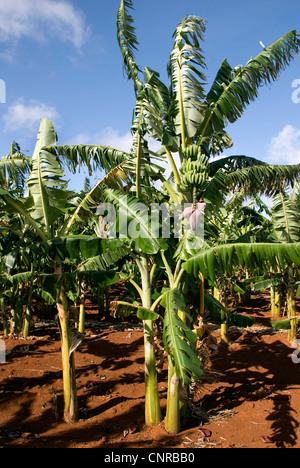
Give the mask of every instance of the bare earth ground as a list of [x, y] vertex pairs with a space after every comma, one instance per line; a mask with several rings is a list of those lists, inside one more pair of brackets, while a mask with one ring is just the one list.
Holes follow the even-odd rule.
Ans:
[[[159, 448], [300, 448], [300, 365], [292, 362], [291, 355], [294, 350], [289, 343], [285, 332], [274, 332], [270, 327], [268, 295], [260, 294], [240, 306], [240, 311], [257, 318], [255, 326], [247, 330], [231, 329], [229, 349], [220, 344], [212, 357], [212, 368], [221, 374], [217, 383], [198, 384], [195, 393], [195, 401], [211, 418], [203, 427], [209, 430], [208, 437], [199, 431], [199, 420], [192, 418], [183, 432], [175, 436], [167, 435], [163, 424], [154, 428], [144, 427], [144, 415], [143, 334], [138, 324], [116, 322], [112, 325], [96, 321], [95, 310], [89, 305], [86, 337], [76, 354], [77, 380], [80, 414], [80, 421], [73, 425], [66, 425], [61, 419], [62, 401], [62, 378], [59, 331], [54, 322], [48, 323], [37, 321], [33, 330], [33, 337], [27, 340], [15, 338], [6, 339], [7, 362], [0, 365], [0, 447], [9, 448], [104, 448], [108, 449]], [[159, 389], [163, 413], [166, 407], [167, 375], [165, 367], [159, 377]], [[219, 341], [219, 330], [215, 329], [214, 335]], [[296, 311], [300, 314], [300, 302]]]

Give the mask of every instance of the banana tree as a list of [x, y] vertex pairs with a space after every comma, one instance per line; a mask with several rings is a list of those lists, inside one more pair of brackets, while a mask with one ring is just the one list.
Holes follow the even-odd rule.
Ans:
[[[192, 199], [192, 191], [186, 192], [186, 184], [181, 180], [186, 176], [185, 171], [180, 172], [180, 166], [189, 155], [183, 153], [191, 144], [200, 147], [199, 155], [205, 154], [209, 157], [218, 154], [232, 146], [233, 142], [225, 130], [229, 123], [233, 123], [240, 118], [249, 104], [257, 98], [260, 87], [278, 79], [280, 72], [286, 68], [299, 51], [300, 41], [297, 31], [291, 31], [248, 61], [246, 65], [232, 68], [225, 59], [222, 63], [211, 87], [208, 91], [204, 90], [207, 82], [205, 57], [201, 48], [206, 30], [206, 22], [195, 16], [187, 16], [179, 24], [174, 33], [174, 45], [167, 68], [171, 85], [167, 86], [160, 80], [158, 73], [147, 67], [142, 71], [134, 59], [138, 44], [130, 12], [133, 8], [133, 2], [129, 0], [122, 0], [119, 7], [117, 24], [118, 40], [122, 54], [125, 71], [129, 79], [133, 81], [135, 94], [137, 99], [133, 129], [137, 142], [135, 149], [137, 158], [136, 175], [137, 192], [139, 198], [142, 175], [142, 165], [139, 160], [144, 151], [144, 142], [146, 135], [160, 142], [171, 166], [180, 199]], [[282, 179], [290, 181], [299, 176], [299, 165], [294, 167], [278, 166], [271, 166], [251, 158], [234, 156], [213, 163], [209, 172], [210, 181], [205, 193], [205, 198], [224, 196], [224, 189], [246, 186], [251, 191], [256, 190], [276, 193], [279, 189]], [[196, 186], [193, 182], [199, 173], [200, 168], [189, 169], [191, 186]], [[179, 159], [179, 165], [174, 162]]]
[[[297, 199], [297, 195], [299, 191], [300, 184], [298, 180], [292, 189], [282, 187], [281, 191], [277, 195], [273, 197], [273, 205], [271, 211], [272, 233], [275, 241], [286, 242], [291, 243], [300, 241], [300, 225], [298, 213]], [[271, 288], [272, 314], [273, 318], [280, 315], [281, 305], [283, 302], [282, 293], [287, 293], [288, 315], [289, 317], [295, 317], [295, 275], [293, 269], [289, 268], [284, 272], [273, 272], [272, 277], [276, 279], [276, 276], [281, 276], [280, 281], [277, 281], [277, 285], [272, 283]], [[294, 318], [291, 335], [291, 341], [296, 340], [296, 319]]]
[[190, 201], [193, 205], [188, 213], [192, 224], [197, 220], [200, 198], [206, 202], [206, 214], [215, 206], [221, 206], [232, 191], [242, 189], [248, 194], [252, 195], [257, 193], [271, 195], [279, 192], [282, 183], [292, 184], [300, 172], [300, 165], [292, 166], [272, 166], [258, 160], [244, 156], [233, 156], [216, 161], [209, 161], [209, 158], [231, 147], [233, 143], [225, 129], [229, 123], [233, 123], [240, 118], [248, 105], [258, 97], [258, 91], [262, 84], [269, 84], [278, 78], [281, 71], [286, 68], [299, 51], [300, 41], [297, 31], [291, 31], [252, 59], [244, 66], [232, 68], [226, 60], [222, 62], [211, 88], [206, 93], [205, 60], [201, 47], [206, 29], [206, 21], [194, 16], [187, 16], [179, 24], [174, 33], [174, 45], [168, 65], [170, 85], [166, 86], [160, 79], [158, 73], [146, 66], [142, 72], [135, 60], [135, 53], [138, 43], [130, 12], [133, 8], [133, 2], [129, 0], [122, 0], [119, 7], [117, 20], [118, 40], [127, 77], [133, 81], [136, 98], [136, 105], [132, 130], [135, 138], [134, 150], [136, 157], [136, 190], [137, 198], [143, 198], [142, 186], [144, 179], [142, 169], [141, 157], [147, 153], [147, 136], [160, 142], [162, 149], [155, 155], [166, 154], [171, 168], [175, 183], [173, 187], [162, 175], [161, 180], [173, 203]]
[[[42, 119], [36, 145], [31, 161], [31, 168], [29, 177], [26, 183], [29, 195], [26, 199], [17, 197], [10, 191], [4, 188], [0, 189], [0, 195], [7, 210], [13, 210], [20, 215], [24, 222], [39, 238], [39, 242], [47, 242], [62, 238], [67, 239], [73, 226], [81, 220], [82, 213], [87, 213], [94, 202], [93, 197], [97, 197], [97, 202], [105, 181], [100, 181], [90, 192], [88, 197], [81, 199], [74, 208], [69, 204], [69, 200], [73, 194], [67, 190], [67, 182], [63, 179], [64, 172], [61, 166], [62, 162], [55, 152], [47, 151], [47, 147], [56, 147], [57, 137], [52, 121], [46, 119]], [[77, 398], [75, 380], [74, 352], [70, 352], [72, 338], [69, 320], [68, 304], [64, 282], [59, 280], [64, 278], [63, 265], [63, 258], [59, 254], [59, 250], [55, 251], [57, 255], [51, 257], [53, 268], [58, 280], [59, 289], [55, 298], [57, 307], [61, 333], [63, 366], [64, 398], [65, 404], [64, 415], [66, 422], [73, 422], [77, 420], [78, 416]], [[102, 168], [108, 167], [112, 173], [116, 173], [116, 159], [112, 156], [110, 160], [104, 158], [102, 149], [98, 147], [97, 153], [88, 162], [82, 156], [81, 164], [87, 163], [88, 168], [100, 164]], [[90, 239], [83, 236], [77, 243], [77, 252], [83, 252], [84, 259], [92, 253], [87, 246]], [[73, 149], [68, 156], [71, 165], [78, 164], [79, 155]], [[112, 175], [108, 174], [105, 180], [109, 180]]]
[[300, 239], [300, 226], [299, 217], [297, 213], [297, 196], [300, 186], [299, 180], [297, 181], [292, 191], [289, 192], [287, 186], [286, 190], [282, 189], [277, 195], [273, 197], [272, 216], [272, 220], [275, 239], [281, 242], [298, 242]]
[[[300, 243], [283, 244], [269, 243], [262, 243], [260, 244], [243, 244], [221, 245], [196, 254], [194, 258], [188, 260], [182, 267], [191, 274], [198, 275], [200, 270], [206, 279], [207, 278], [211, 281], [216, 281], [217, 276], [221, 271], [226, 275], [233, 275], [235, 266], [247, 267], [249, 271], [255, 274], [258, 269], [270, 272], [270, 267], [275, 271], [289, 271], [289, 287], [288, 300], [290, 303], [290, 307], [295, 316], [295, 309], [294, 304], [295, 300], [293, 274], [293, 269], [299, 269], [300, 261]], [[297, 318], [294, 316], [289, 318], [289, 327], [294, 332], [293, 341], [295, 338], [295, 331], [297, 324]], [[273, 323], [274, 328], [280, 328], [279, 323]]]
[[[110, 189], [106, 189], [104, 194], [106, 202], [112, 203], [117, 209], [117, 217], [114, 219], [118, 226], [117, 235], [128, 243], [128, 251], [135, 263], [139, 271], [140, 280], [138, 285], [133, 279], [132, 283], [135, 287], [141, 299], [141, 306], [147, 310], [151, 310], [152, 304], [152, 283], [156, 265], [153, 257], [160, 252], [167, 248], [166, 242], [162, 239], [154, 237], [148, 217], [148, 213], [138, 200], [131, 196], [126, 196], [121, 192]], [[158, 390], [157, 385], [157, 376], [155, 358], [155, 353], [154, 330], [153, 320], [143, 320], [144, 328], [145, 368], [145, 420], [147, 425], [151, 426], [159, 424], [161, 420], [161, 414]], [[99, 206], [98, 210], [102, 208]]]
[[[104, 194], [106, 202], [113, 203], [117, 210], [118, 215], [115, 220], [117, 226], [116, 234], [127, 246], [128, 252], [139, 273], [137, 277], [129, 276], [129, 280], [136, 290], [140, 301], [132, 303], [119, 302], [116, 313], [122, 313], [126, 315], [131, 312], [135, 312], [139, 318], [143, 320], [144, 326], [145, 358], [145, 420], [147, 425], [157, 425], [161, 420], [161, 413], [159, 397], [157, 386], [157, 374], [155, 358], [155, 335], [154, 320], [163, 320], [163, 339], [169, 358], [168, 400], [165, 427], [168, 432], [177, 433], [180, 429], [184, 406], [180, 400], [181, 387], [187, 387], [193, 378], [198, 379], [202, 375], [201, 363], [196, 353], [195, 344], [197, 336], [193, 331], [193, 319], [187, 312], [187, 305], [183, 293], [183, 277], [185, 273], [181, 267], [183, 255], [188, 255], [189, 249], [193, 247], [193, 239], [185, 237], [181, 242], [177, 253], [177, 242], [172, 241], [174, 232], [171, 233], [171, 239], [164, 239], [159, 233], [163, 226], [162, 222], [148, 200], [150, 205], [143, 204], [136, 198], [111, 189], [105, 189]], [[154, 288], [158, 271], [161, 279], [166, 280], [167, 284], [164, 288], [157, 286], [154, 295]], [[156, 312], [159, 305], [164, 309], [163, 317]]]
[[9, 154], [1, 158], [0, 163], [0, 187], [10, 190], [14, 190], [19, 196], [24, 193], [25, 186], [24, 182], [29, 172], [31, 165], [31, 158], [25, 156], [21, 149], [19, 144], [13, 141], [11, 145]]

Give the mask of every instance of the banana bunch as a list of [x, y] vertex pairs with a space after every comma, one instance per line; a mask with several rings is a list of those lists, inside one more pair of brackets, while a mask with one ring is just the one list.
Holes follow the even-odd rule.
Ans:
[[182, 164], [181, 170], [182, 178], [181, 189], [184, 191], [191, 191], [195, 188], [200, 192], [204, 191], [207, 187], [208, 183], [209, 171], [209, 164], [207, 156], [201, 153], [201, 150], [198, 146], [194, 145], [187, 148], [184, 153], [184, 160]]

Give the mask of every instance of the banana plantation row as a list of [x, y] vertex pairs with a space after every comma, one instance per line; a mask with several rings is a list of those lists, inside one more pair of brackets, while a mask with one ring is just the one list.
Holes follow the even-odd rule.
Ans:
[[[1, 235], [0, 239], [1, 259], [0, 296], [4, 336], [22, 333], [26, 338], [30, 334], [32, 301], [54, 305], [57, 311], [61, 340], [64, 393], [64, 417], [67, 422], [76, 422], [78, 415], [74, 353], [84, 338], [85, 322], [85, 296], [87, 292], [102, 290], [120, 281], [131, 285], [129, 301], [116, 303], [116, 314], [122, 318], [134, 313], [144, 323], [145, 375], [145, 423], [151, 427], [162, 421], [157, 381], [155, 333], [158, 323], [162, 326], [164, 347], [168, 358], [168, 399], [165, 426], [169, 433], [178, 433], [187, 411], [186, 403], [180, 401], [181, 389], [202, 378], [203, 366], [198, 350], [207, 333], [207, 322], [214, 322], [221, 326], [223, 342], [228, 342], [228, 330], [231, 325], [245, 327], [253, 325], [253, 319], [228, 309], [228, 300], [234, 296], [236, 303], [251, 290], [269, 289], [274, 328], [287, 328], [291, 342], [296, 339], [298, 323], [295, 310], [295, 300], [299, 292], [300, 246], [300, 185], [299, 180], [300, 166], [270, 165], [248, 156], [215, 157], [234, 145], [225, 128], [240, 118], [248, 105], [257, 98], [259, 88], [276, 80], [300, 50], [300, 40], [297, 31], [291, 31], [250, 60], [245, 66], [232, 67], [226, 60], [222, 62], [211, 87], [207, 90], [206, 66], [202, 46], [206, 29], [206, 22], [196, 16], [186, 16], [174, 31], [174, 45], [167, 68], [170, 82], [166, 86], [149, 66], [143, 69], [135, 63], [135, 51], [138, 44], [131, 14], [132, 0], [123, 0], [117, 13], [117, 35], [125, 70], [134, 87], [136, 102], [131, 130], [133, 143], [130, 153], [108, 147], [91, 145], [59, 146], [53, 123], [47, 119], [42, 119], [33, 156], [26, 156], [14, 141], [9, 152], [0, 162]], [[101, 180], [92, 188], [88, 178], [81, 193], [69, 191], [64, 169], [75, 172], [83, 168], [93, 175], [101, 170]], [[157, 216], [153, 235], [153, 222], [148, 210], [154, 203], [168, 208], [170, 236], [163, 236], [164, 218]], [[183, 206], [180, 221], [183, 227], [181, 237], [175, 227], [173, 206]], [[72, 329], [69, 310], [73, 304], [79, 308], [76, 332]], [[98, 210], [100, 206], [114, 206], [116, 215], [113, 220]], [[161, 150], [155, 153], [149, 149], [149, 138], [160, 142]], [[284, 305], [288, 313], [286, 320], [278, 320]], [[166, 162], [173, 171], [170, 177], [165, 177]], [[263, 202], [263, 196], [269, 197], [270, 205]]]

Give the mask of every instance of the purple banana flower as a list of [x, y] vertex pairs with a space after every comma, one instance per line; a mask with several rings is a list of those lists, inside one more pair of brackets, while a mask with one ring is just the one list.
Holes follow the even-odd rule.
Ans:
[[196, 203], [196, 209], [193, 205], [185, 209], [182, 214], [180, 218], [181, 220], [185, 218], [189, 218], [189, 222], [192, 230], [196, 233], [201, 219], [202, 214], [203, 214], [207, 205], [206, 204], [203, 200], [201, 200]]

